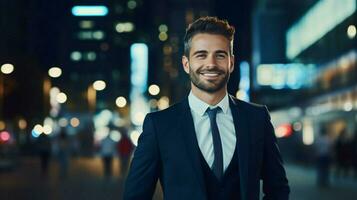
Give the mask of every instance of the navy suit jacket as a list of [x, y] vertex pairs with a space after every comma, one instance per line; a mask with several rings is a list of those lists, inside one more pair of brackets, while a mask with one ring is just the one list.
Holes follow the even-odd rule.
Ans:
[[[203, 200], [207, 199], [207, 194], [200, 162], [200, 150], [197, 141], [192, 117], [187, 97], [186, 99], [164, 110], [148, 114], [144, 121], [142, 134], [139, 138], [124, 189], [124, 200], [141, 200], [152, 199], [158, 179], [161, 183], [165, 200]], [[263, 181], [264, 200], [284, 200], [288, 199], [290, 190], [288, 184], [280, 153], [277, 145], [273, 127], [270, 121], [270, 117], [266, 107], [248, 103], [238, 100], [230, 95], [230, 107], [232, 112], [236, 133], [238, 146], [237, 150], [239, 163], [240, 186], [241, 196], [241, 200], [258, 200], [260, 191], [260, 180]]]

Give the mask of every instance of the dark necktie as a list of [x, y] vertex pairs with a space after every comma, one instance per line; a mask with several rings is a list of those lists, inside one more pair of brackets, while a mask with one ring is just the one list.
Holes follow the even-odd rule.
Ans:
[[218, 111], [220, 108], [219, 107], [212, 109], [208, 108], [207, 111], [206, 111], [209, 117], [210, 121], [212, 136], [213, 140], [214, 154], [214, 161], [212, 169], [214, 173], [219, 180], [222, 178], [223, 174], [223, 157], [221, 140], [217, 124], [216, 120], [216, 116]]

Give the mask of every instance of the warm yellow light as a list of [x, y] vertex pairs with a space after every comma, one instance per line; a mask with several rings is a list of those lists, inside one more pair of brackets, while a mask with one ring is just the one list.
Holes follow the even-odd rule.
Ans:
[[303, 122], [303, 133], [302, 137], [303, 141], [303, 144], [308, 145], [312, 145], [314, 142], [314, 131], [313, 127], [312, 120], [308, 119], [305, 119]]
[[62, 72], [61, 68], [57, 67], [53, 67], [49, 69], [48, 72], [49, 76], [53, 78], [56, 78], [61, 76]]
[[70, 124], [74, 127], [78, 127], [80, 123], [79, 119], [74, 117], [74, 119], [73, 117], [70, 121]]
[[131, 131], [130, 136], [130, 138], [132, 142], [135, 146], [137, 146], [138, 140], [138, 139], [140, 136], [140, 132], [136, 130], [132, 130], [134, 131]]
[[121, 96], [117, 98], [116, 101], [116, 105], [121, 108], [125, 107], [127, 103], [127, 100], [125, 99], [126, 98]]
[[33, 130], [39, 135], [42, 133], [43, 133], [44, 129], [42, 125], [38, 124], [36, 125], [35, 125]]
[[56, 97], [57, 102], [60, 103], [65, 103], [67, 101], [67, 97], [65, 93], [61, 92], [62, 93], [59, 93]]
[[52, 127], [48, 125], [44, 125], [43, 128], [43, 133], [47, 135], [51, 134], [52, 132]]
[[158, 109], [161, 110], [165, 109], [169, 107], [169, 98], [165, 96], [164, 96], [160, 98], [158, 102]]
[[21, 130], [22, 130], [26, 129], [27, 125], [27, 124], [26, 120], [22, 119], [21, 118], [18, 122], [18, 125]]
[[0, 130], [2, 130], [6, 128], [6, 125], [4, 121], [0, 121]]
[[166, 32], [160, 32], [159, 36], [158, 36], [160, 41], [166, 41], [168, 38], [168, 36]]
[[236, 98], [242, 100], [246, 100], [248, 97], [247, 93], [243, 90], [238, 90], [236, 93]]
[[357, 30], [356, 31], [356, 26], [352, 25], [349, 25], [347, 30], [347, 34], [350, 39], [351, 39], [355, 38]]
[[93, 88], [98, 91], [104, 90], [106, 87], [106, 83], [102, 80], [98, 80], [93, 83]]
[[14, 65], [7, 63], [5, 65], [4, 63], [1, 67], [1, 72], [5, 74], [11, 74], [14, 70]]
[[132, 123], [138, 126], [139, 126], [143, 124], [145, 118], [145, 114], [141, 112], [138, 112], [134, 114], [134, 117]]
[[154, 96], [158, 94], [159, 94], [160, 90], [160, 89], [158, 85], [152, 84], [154, 85], [150, 85], [148, 90], [150, 94]]

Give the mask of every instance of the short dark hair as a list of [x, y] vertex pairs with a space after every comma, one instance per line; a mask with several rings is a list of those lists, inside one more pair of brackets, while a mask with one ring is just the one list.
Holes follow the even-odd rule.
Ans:
[[188, 57], [189, 57], [189, 53], [191, 48], [191, 43], [192, 39], [196, 34], [203, 33], [222, 35], [230, 41], [230, 52], [232, 56], [233, 54], [233, 42], [234, 38], [235, 28], [228, 23], [227, 20], [222, 20], [217, 18], [217, 17], [205, 16], [207, 17], [202, 17], [198, 19], [189, 25], [186, 31], [184, 39], [184, 55]]

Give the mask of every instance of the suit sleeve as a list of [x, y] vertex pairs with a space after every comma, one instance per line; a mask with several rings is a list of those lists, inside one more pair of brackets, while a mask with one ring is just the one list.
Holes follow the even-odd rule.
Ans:
[[265, 120], [264, 132], [265, 130], [264, 141], [263, 164], [262, 171], [263, 189], [264, 195], [263, 200], [285, 200], [289, 199], [290, 187], [289, 189], [288, 181], [286, 177], [286, 174], [280, 152], [276, 142], [277, 142], [272, 124], [270, 120], [270, 116], [265, 106], [265, 115], [264, 122]]
[[153, 123], [152, 118], [149, 113], [144, 120], [143, 131], [139, 138], [137, 147], [135, 151], [133, 159], [131, 163], [130, 169], [125, 185], [123, 199], [126, 200], [151, 200], [156, 187], [157, 179], [158, 181], [160, 161], [159, 156], [158, 146]]

